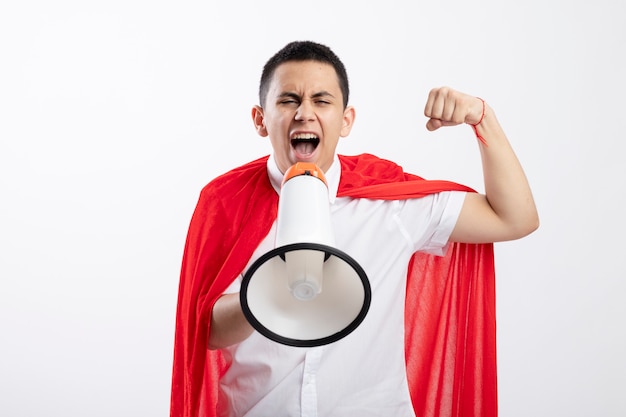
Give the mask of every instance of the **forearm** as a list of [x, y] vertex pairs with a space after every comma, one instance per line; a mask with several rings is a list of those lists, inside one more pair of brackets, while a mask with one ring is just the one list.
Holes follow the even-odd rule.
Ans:
[[530, 187], [522, 167], [492, 109], [485, 103], [485, 114], [481, 121], [476, 127], [476, 133], [485, 140], [486, 144], [479, 144], [483, 168], [485, 195], [487, 201], [500, 222], [504, 225], [505, 235], [502, 236], [502, 240], [509, 240], [525, 236], [535, 230], [539, 225], [538, 215]]
[[245, 317], [241, 308], [239, 297], [239, 293], [222, 295], [214, 305], [212, 312], [211, 323], [208, 344], [209, 349], [220, 349], [240, 342], [246, 339], [254, 330]]

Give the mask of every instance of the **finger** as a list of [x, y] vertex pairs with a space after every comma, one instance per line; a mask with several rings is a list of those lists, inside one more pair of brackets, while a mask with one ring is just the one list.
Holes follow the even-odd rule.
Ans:
[[443, 119], [446, 105], [445, 95], [441, 93], [441, 89], [438, 89], [434, 94], [432, 102], [432, 106], [431, 113], [429, 116], [430, 118], [439, 119]]
[[434, 131], [443, 126], [443, 123], [438, 119], [430, 118], [426, 124], [426, 127], [428, 131]]
[[425, 106], [424, 111], [424, 115], [429, 118], [432, 117], [433, 111], [433, 106], [436, 99], [437, 91], [437, 89], [433, 89], [429, 92], [428, 97]]
[[460, 110], [457, 105], [455, 98], [449, 95], [444, 98], [442, 113], [441, 118], [443, 122], [449, 122], [456, 123], [456, 118], [458, 118], [458, 114]]

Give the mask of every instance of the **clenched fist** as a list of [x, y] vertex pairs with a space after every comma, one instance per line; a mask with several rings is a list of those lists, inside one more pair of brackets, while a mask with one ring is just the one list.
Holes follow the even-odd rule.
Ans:
[[433, 131], [443, 126], [452, 126], [464, 123], [472, 125], [476, 125], [482, 120], [484, 108], [484, 103], [480, 98], [462, 93], [454, 90], [448, 87], [433, 88], [429, 94], [424, 113], [429, 119], [426, 126], [429, 131]]

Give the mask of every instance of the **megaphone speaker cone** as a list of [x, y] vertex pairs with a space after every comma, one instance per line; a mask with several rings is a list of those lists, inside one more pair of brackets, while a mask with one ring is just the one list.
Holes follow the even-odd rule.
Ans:
[[241, 306], [246, 318], [257, 331], [272, 340], [286, 345], [304, 347], [320, 346], [337, 341], [354, 331], [365, 318], [371, 302], [371, 289], [365, 272], [355, 260], [345, 253], [333, 247], [316, 243], [294, 243], [277, 248], [265, 254], [254, 263], [244, 275], [240, 293]]

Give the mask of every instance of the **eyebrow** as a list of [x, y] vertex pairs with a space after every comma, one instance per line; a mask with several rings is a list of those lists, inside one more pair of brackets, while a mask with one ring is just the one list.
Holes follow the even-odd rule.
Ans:
[[[301, 96], [293, 92], [284, 92], [280, 94], [279, 94], [278, 98], [288, 98], [301, 99]], [[327, 91], [323, 90], [312, 95], [311, 98], [330, 97], [335, 98], [332, 94]]]

